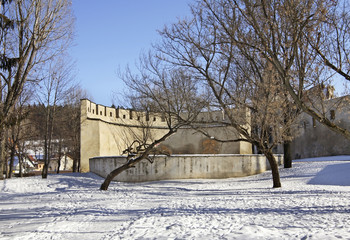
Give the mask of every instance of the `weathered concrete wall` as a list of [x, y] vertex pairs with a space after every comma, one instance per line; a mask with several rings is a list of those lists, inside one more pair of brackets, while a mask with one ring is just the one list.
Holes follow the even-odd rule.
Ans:
[[[135, 168], [130, 169], [123, 172], [114, 179], [115, 181], [130, 182], [135, 182], [174, 179], [219, 178], [242, 177], [261, 173], [269, 169], [269, 165], [264, 155], [260, 155], [218, 154], [212, 155], [183, 155], [161, 156], [156, 156], [152, 165], [148, 160], [144, 160], [135, 165]], [[125, 163], [126, 158], [122, 156], [118, 156], [114, 157], [96, 157], [90, 159], [90, 171], [99, 175], [105, 177], [113, 170]], [[280, 165], [283, 164], [283, 155], [275, 155]]]
[[[304, 113], [300, 117], [299, 125], [297, 130], [298, 136], [292, 141], [292, 156], [294, 159], [326, 156], [339, 155], [346, 155], [350, 154], [350, 141], [344, 138], [343, 136], [332, 131], [315, 120], [310, 116]], [[332, 121], [336, 124], [348, 129], [350, 125], [350, 102], [349, 95], [345, 97], [329, 100], [322, 106], [327, 117], [331, 119], [333, 114], [334, 119]]]
[[[158, 139], [166, 133], [168, 129], [164, 120], [161, 115], [153, 114], [147, 117], [146, 114], [124, 109], [116, 109], [96, 104], [84, 98], [81, 102], [81, 170], [85, 172], [89, 171], [89, 159], [93, 157], [104, 156], [115, 156], [122, 155], [122, 151], [126, 149], [136, 138], [142, 136], [144, 130], [144, 126], [148, 126], [150, 133], [149, 135], [154, 139]], [[206, 136], [188, 128], [183, 128], [156, 148], [166, 151], [171, 154], [217, 154], [221, 153], [234, 154], [248, 154], [252, 153], [252, 149], [251, 144], [244, 142], [239, 142], [219, 143]], [[235, 139], [240, 138], [234, 129], [226, 126], [220, 126], [220, 124], [206, 126], [203, 123], [203, 129], [207, 130], [212, 135], [220, 139]], [[206, 114], [201, 115], [201, 121], [205, 122], [209, 118], [223, 118], [221, 112]], [[250, 115], [245, 116], [250, 121]]]

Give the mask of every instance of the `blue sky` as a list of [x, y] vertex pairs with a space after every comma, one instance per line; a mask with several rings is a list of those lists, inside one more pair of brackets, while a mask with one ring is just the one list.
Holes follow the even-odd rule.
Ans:
[[[117, 93], [123, 92], [123, 83], [117, 78], [117, 71], [119, 67], [123, 70], [127, 65], [133, 66], [137, 60], [142, 51], [147, 51], [153, 42], [159, 40], [157, 30], [162, 29], [165, 24], [170, 24], [180, 19], [190, 15], [190, 10], [188, 6], [194, 0], [103, 0], [99, 1], [93, 0], [73, 0], [73, 9], [76, 19], [76, 32], [75, 45], [70, 52], [72, 57], [76, 62], [76, 80], [81, 83], [82, 87], [86, 89], [96, 103], [110, 106], [112, 103], [112, 96]], [[118, 106], [118, 101], [114, 103]]]

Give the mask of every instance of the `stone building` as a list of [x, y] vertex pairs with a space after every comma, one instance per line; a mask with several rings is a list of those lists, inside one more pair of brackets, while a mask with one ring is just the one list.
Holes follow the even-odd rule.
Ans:
[[[309, 115], [305, 113], [301, 114], [297, 131], [297, 136], [292, 143], [292, 156], [294, 159], [315, 157], [339, 155], [350, 155], [350, 141], [341, 135], [332, 131], [315, 120]], [[345, 96], [337, 98], [332, 98], [326, 95], [326, 99], [316, 107], [322, 111], [328, 118], [341, 127], [349, 129], [350, 125], [350, 96]]]

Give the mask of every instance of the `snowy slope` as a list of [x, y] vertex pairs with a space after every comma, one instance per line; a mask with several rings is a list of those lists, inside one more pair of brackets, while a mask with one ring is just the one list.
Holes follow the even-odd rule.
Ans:
[[292, 169], [281, 169], [282, 189], [272, 189], [271, 173], [267, 172], [262, 174], [243, 178], [204, 180], [179, 180], [138, 183], [112, 183], [107, 192], [98, 190], [103, 179], [92, 174], [73, 174], [51, 175], [44, 181], [40, 176], [21, 179], [11, 179], [0, 182], [0, 239], [206, 239], [350, 239], [350, 161], [333, 157], [324, 161], [299, 161], [294, 163]]

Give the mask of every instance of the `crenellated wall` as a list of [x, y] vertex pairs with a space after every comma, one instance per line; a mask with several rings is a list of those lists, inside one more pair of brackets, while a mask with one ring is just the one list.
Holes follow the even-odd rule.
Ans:
[[[157, 139], [164, 135], [168, 129], [165, 120], [161, 114], [150, 114], [142, 113], [126, 109], [114, 108], [108, 107], [94, 103], [87, 99], [81, 99], [81, 171], [85, 172], [89, 171], [89, 159], [93, 157], [108, 156], [118, 156], [137, 138], [141, 137], [144, 133], [146, 125], [152, 139]], [[157, 148], [170, 154], [250, 154], [252, 150], [251, 144], [243, 141], [225, 143], [217, 142], [208, 137], [189, 128], [182, 128], [168, 139], [157, 147]], [[211, 135], [224, 140], [239, 138], [239, 136], [233, 128], [218, 124], [214, 125], [204, 125], [203, 128]], [[220, 112], [212, 112], [210, 113], [202, 113], [199, 118], [199, 122], [205, 122], [211, 119], [222, 119], [226, 117]], [[249, 113], [245, 117], [249, 119]]]

